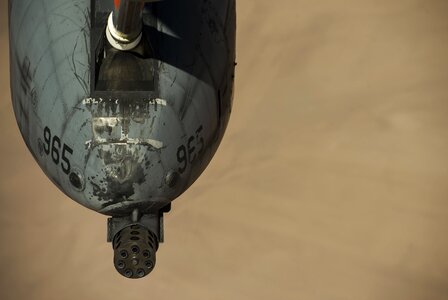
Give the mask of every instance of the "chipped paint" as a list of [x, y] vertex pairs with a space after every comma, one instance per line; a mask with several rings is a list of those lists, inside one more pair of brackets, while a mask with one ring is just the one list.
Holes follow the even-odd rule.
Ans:
[[[90, 10], [91, 0], [60, 0], [57, 5], [51, 1], [37, 0], [23, 2], [11, 0], [11, 19], [19, 21], [11, 23], [11, 77], [14, 108], [22, 134], [33, 155], [47, 175], [70, 197], [85, 206], [105, 214], [121, 215], [136, 207], [146, 210], [157, 210], [180, 195], [194, 182], [207, 166], [216, 150], [223, 135], [230, 110], [233, 84], [234, 60], [234, 0], [216, 0], [166, 1], [158, 3], [157, 19], [151, 14], [145, 16], [145, 29], [151, 39], [152, 59], [150, 74], [154, 74], [153, 84], [147, 92], [134, 93], [130, 92], [110, 93], [106, 90], [95, 93], [94, 53], [99, 39], [93, 39], [94, 22]], [[71, 147], [74, 154], [65, 153], [76, 173], [64, 174], [57, 168], [48, 155], [41, 155], [45, 142], [42, 130], [47, 127]], [[176, 152], [181, 145], [194, 145], [187, 140], [192, 136], [196, 137], [196, 129], [203, 124], [203, 150], [198, 158], [193, 160], [181, 175], [177, 173], [180, 164]], [[113, 2], [106, 0], [94, 0], [101, 9], [113, 9]], [[27, 22], [28, 11], [34, 11], [37, 19], [42, 20], [38, 25]], [[84, 184], [78, 183], [80, 177]]]

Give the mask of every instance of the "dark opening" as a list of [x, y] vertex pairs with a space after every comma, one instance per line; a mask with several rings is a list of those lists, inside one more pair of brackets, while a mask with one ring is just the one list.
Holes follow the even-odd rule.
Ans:
[[91, 49], [93, 64], [91, 89], [93, 93], [102, 92], [148, 92], [154, 90], [154, 69], [155, 63], [152, 58], [150, 45], [146, 35], [143, 33], [142, 40], [138, 46], [130, 51], [121, 51], [114, 48], [108, 42], [105, 34], [106, 30], [108, 17], [113, 9], [113, 1], [108, 1], [107, 5], [101, 0], [92, 0], [92, 12]]

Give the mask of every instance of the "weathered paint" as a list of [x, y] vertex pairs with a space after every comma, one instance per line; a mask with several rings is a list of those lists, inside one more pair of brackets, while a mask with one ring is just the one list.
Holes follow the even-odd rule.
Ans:
[[[10, 0], [11, 89], [14, 109], [19, 127], [26, 143], [39, 165], [51, 180], [72, 199], [89, 208], [104, 214], [116, 216], [128, 215], [136, 208], [145, 213], [155, 212], [183, 193], [202, 173], [212, 158], [223, 136], [230, 114], [233, 91], [235, 53], [235, 0], [170, 0], [150, 5], [151, 12], [144, 15], [144, 33], [151, 43], [152, 51], [147, 70], [154, 76], [148, 77], [147, 93], [112, 93], [95, 91], [94, 73], [95, 55], [92, 51], [97, 41], [94, 34], [92, 8], [106, 11], [112, 9], [116, 1], [96, 0], [93, 7], [91, 0]], [[70, 164], [70, 172], [66, 175], [67, 165], [66, 159]], [[183, 155], [188, 156], [180, 163]]]

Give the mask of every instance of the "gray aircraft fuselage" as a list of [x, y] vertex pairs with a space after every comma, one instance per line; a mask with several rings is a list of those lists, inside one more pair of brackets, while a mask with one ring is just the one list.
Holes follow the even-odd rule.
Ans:
[[[130, 278], [144, 277], [154, 266], [155, 260], [148, 262], [144, 274], [131, 268], [121, 271], [131, 255], [124, 256], [124, 251], [132, 252], [137, 244], [126, 244], [131, 248], [123, 251], [120, 239], [124, 236], [132, 237], [141, 228], [148, 229], [150, 235], [145, 240], [155, 251], [163, 237], [162, 213], [168, 211], [171, 202], [185, 191], [203, 172], [213, 157], [225, 132], [231, 111], [234, 85], [236, 13], [235, 0], [168, 0], [146, 4], [142, 16], [143, 26], [141, 43], [131, 51], [118, 51], [108, 43], [105, 34], [108, 18], [114, 8], [114, 0], [9, 0], [10, 64], [12, 101], [18, 125], [25, 142], [38, 164], [55, 185], [69, 197], [88, 208], [111, 217], [108, 223], [108, 240], [114, 242], [116, 270]], [[136, 230], [125, 232], [131, 225]], [[121, 254], [124, 261], [117, 260]]]

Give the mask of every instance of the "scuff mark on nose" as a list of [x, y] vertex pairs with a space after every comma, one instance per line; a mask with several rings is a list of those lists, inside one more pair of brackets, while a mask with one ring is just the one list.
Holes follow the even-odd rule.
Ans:
[[132, 201], [132, 197], [135, 193], [137, 186], [145, 182], [145, 173], [143, 167], [145, 165], [140, 162], [141, 154], [138, 148], [132, 146], [120, 144], [103, 146], [98, 149], [99, 158], [102, 162], [102, 172], [103, 176], [88, 179], [93, 188], [93, 193], [99, 200], [104, 202], [103, 207], [118, 203], [124, 201]]

